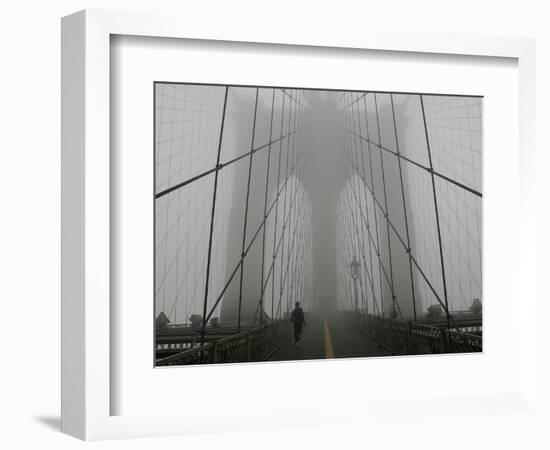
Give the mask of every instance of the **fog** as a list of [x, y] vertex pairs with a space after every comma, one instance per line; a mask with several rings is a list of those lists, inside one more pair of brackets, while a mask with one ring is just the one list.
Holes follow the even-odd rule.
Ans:
[[[297, 300], [307, 309], [326, 315], [338, 309], [360, 308], [374, 314], [395, 314], [407, 319], [424, 314], [430, 305], [441, 304], [451, 310], [467, 310], [475, 297], [481, 299], [481, 98], [428, 96], [401, 95], [248, 88], [160, 84], [156, 86], [155, 315], [164, 312], [171, 322], [186, 323], [194, 315], [220, 318], [226, 324], [250, 325], [284, 316]], [[357, 282], [350, 275], [350, 265], [354, 259], [360, 264]]]
[[332, 94], [324, 92], [312, 92], [311, 97], [311, 109], [307, 117], [309, 126], [304, 134], [305, 166], [303, 182], [312, 204], [313, 248], [313, 258], [314, 262], [313, 279], [315, 305], [321, 313], [326, 313], [336, 308], [337, 277], [336, 272], [336, 207], [339, 195], [345, 183], [342, 152], [337, 150], [342, 147], [345, 131], [341, 128], [335, 101]]

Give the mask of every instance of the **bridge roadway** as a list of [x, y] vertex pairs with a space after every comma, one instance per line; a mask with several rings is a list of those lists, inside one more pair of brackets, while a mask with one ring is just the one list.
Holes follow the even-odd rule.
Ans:
[[299, 345], [295, 345], [293, 336], [279, 351], [272, 356], [271, 361], [305, 360], [316, 359], [338, 358], [376, 356], [387, 356], [391, 354], [339, 317], [320, 317], [306, 314], [306, 324], [303, 328], [302, 337]]

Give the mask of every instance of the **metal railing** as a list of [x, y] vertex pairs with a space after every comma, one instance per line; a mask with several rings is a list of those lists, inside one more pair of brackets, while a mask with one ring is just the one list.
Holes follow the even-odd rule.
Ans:
[[416, 322], [379, 317], [362, 313], [343, 312], [348, 322], [362, 333], [370, 338], [381, 346], [395, 355], [437, 354], [448, 353], [482, 352], [482, 335], [473, 334], [421, 324]]
[[165, 366], [243, 362], [264, 361], [269, 359], [288, 339], [290, 335], [290, 322], [286, 320], [278, 320], [256, 328], [252, 328], [233, 335], [221, 338], [215, 341], [186, 350], [167, 357], [157, 359], [155, 366]]
[[205, 329], [204, 336], [201, 332], [201, 326], [181, 325], [159, 328], [155, 329], [155, 346], [156, 358], [158, 359], [186, 351], [211, 342], [237, 334], [237, 328], [234, 326], [218, 326], [214, 327], [210, 326]]

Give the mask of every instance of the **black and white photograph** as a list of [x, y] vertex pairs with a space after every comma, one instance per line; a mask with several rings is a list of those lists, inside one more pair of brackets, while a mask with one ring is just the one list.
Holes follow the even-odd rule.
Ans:
[[2, 299], [8, 307], [2, 325], [3, 356], [0, 449], [92, 449], [295, 450], [373, 449], [440, 450], [550, 450], [550, 341], [547, 279], [550, 272], [550, 132], [550, 32], [546, 3], [537, 1], [466, 0], [453, 4], [432, 0], [223, 1], [23, 0], [2, 4], [2, 189]]
[[154, 275], [155, 367], [187, 365], [482, 352], [483, 104], [482, 96], [364, 91], [325, 90], [289, 87], [249, 86], [154, 82]]

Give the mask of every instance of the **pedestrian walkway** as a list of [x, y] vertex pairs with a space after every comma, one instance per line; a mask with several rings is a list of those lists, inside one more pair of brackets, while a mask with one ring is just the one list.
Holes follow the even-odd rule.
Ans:
[[391, 354], [368, 338], [360, 333], [341, 318], [306, 317], [306, 324], [303, 328], [302, 338], [299, 344], [295, 346], [293, 338], [270, 359], [276, 361], [321, 359], [378, 356], [387, 356]]

